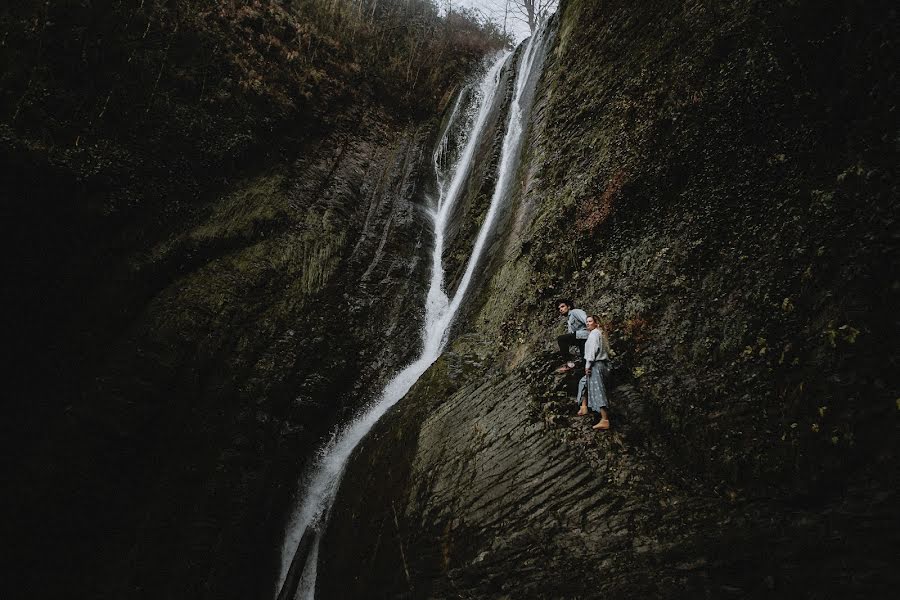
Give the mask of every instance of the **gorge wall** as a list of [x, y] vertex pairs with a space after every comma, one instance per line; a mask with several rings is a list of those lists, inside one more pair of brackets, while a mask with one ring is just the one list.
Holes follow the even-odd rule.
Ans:
[[[320, 555], [319, 594], [323, 597], [544, 598], [729, 597], [840, 598], [886, 596], [898, 583], [890, 558], [896, 545], [897, 367], [893, 349], [896, 245], [896, 78], [890, 68], [896, 12], [886, 4], [736, 3], [591, 2], [570, 0], [559, 9], [557, 41], [547, 60], [519, 178], [522, 186], [493, 243], [485, 283], [446, 353], [357, 449], [345, 475]], [[573, 381], [554, 379], [553, 338], [563, 331], [554, 300], [567, 295], [603, 320], [616, 355], [610, 380], [613, 432], [599, 434], [575, 414]]]
[[3, 535], [17, 544], [10, 557], [13, 596], [240, 598], [268, 597], [278, 573], [281, 541], [300, 473], [320, 443], [417, 352], [422, 300], [427, 285], [430, 233], [421, 211], [434, 140], [444, 111], [464, 81], [504, 39], [463, 13], [442, 18], [430, 2], [389, 1], [353, 3], [300, 0], [293, 2], [119, 2], [13, 3], [0, 9], [3, 63], [0, 130], [6, 257], [10, 275], [6, 286], [11, 400], [2, 419], [13, 515]]
[[[882, 597], [895, 588], [897, 455], [896, 264], [896, 10], [886, 2], [646, 2], [562, 0], [535, 101], [516, 185], [445, 353], [357, 449], [347, 469], [320, 553], [318, 588], [320, 598]], [[12, 519], [6, 519], [12, 597], [270, 598], [298, 479], [318, 446], [417, 352], [432, 235], [421, 210], [432, 187], [432, 150], [453, 99], [484, 58], [505, 43], [498, 33], [463, 14], [439, 17], [433, 4], [416, 0], [200, 2], [15, 2], [1, 8], [0, 151], [3, 173], [9, 397], [3, 421]], [[559, 295], [601, 315], [615, 352], [611, 391], [613, 431], [599, 435], [575, 414], [573, 379], [555, 379]], [[506, 106], [494, 118], [448, 239], [448, 287], [456, 287], [495, 183]]]

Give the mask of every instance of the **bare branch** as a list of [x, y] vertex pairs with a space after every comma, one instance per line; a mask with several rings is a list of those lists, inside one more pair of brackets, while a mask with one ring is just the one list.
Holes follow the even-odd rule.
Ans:
[[531, 32], [534, 32], [542, 18], [543, 18], [555, 10], [558, 4], [558, 0], [509, 0], [507, 7], [507, 12], [509, 16], [523, 23], [527, 24]]

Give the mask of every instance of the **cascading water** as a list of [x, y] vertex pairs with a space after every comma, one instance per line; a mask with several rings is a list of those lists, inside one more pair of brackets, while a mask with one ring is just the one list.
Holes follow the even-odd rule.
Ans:
[[450, 301], [444, 289], [444, 275], [442, 259], [446, 226], [471, 170], [473, 158], [490, 113], [500, 98], [498, 91], [502, 70], [511, 55], [507, 53], [499, 56], [487, 70], [476, 92], [478, 108], [461, 155], [447, 170], [442, 166], [455, 120], [461, 117], [460, 105], [463, 91], [454, 107], [448, 124], [433, 154], [438, 195], [431, 214], [435, 235], [431, 278], [426, 304], [422, 352], [419, 358], [396, 375], [386, 386], [378, 400], [370, 405], [323, 448], [304, 489], [304, 500], [287, 533], [282, 554], [282, 566], [278, 587], [278, 598], [312, 600], [315, 594], [316, 568], [319, 543], [344, 469], [351, 452], [380, 418], [405, 395], [423, 373], [437, 360], [447, 342], [451, 324], [465, 296], [502, 202], [507, 196], [520, 153], [530, 101], [526, 93], [530, 82], [535, 80], [542, 65], [546, 39], [546, 24], [528, 41], [516, 75], [516, 87], [507, 122], [497, 183], [486, 218], [480, 229], [463, 277]]

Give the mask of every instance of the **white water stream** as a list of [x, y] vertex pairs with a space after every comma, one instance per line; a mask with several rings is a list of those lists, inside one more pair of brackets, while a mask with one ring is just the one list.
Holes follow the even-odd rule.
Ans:
[[543, 27], [528, 42], [516, 74], [516, 89], [507, 120], [497, 184], [487, 213], [469, 258], [466, 270], [451, 301], [445, 291], [442, 258], [447, 224], [471, 171], [473, 158], [495, 103], [503, 100], [498, 90], [504, 65], [511, 58], [509, 53], [499, 56], [487, 70], [476, 91], [477, 113], [459, 159], [445, 170], [442, 163], [455, 120], [461, 117], [459, 99], [452, 112], [449, 123], [433, 155], [439, 196], [430, 214], [433, 220], [435, 239], [432, 261], [432, 274], [426, 302], [422, 352], [419, 358], [396, 375], [387, 385], [378, 399], [363, 409], [360, 415], [341, 430], [321, 449], [313, 466], [301, 487], [305, 496], [289, 527], [282, 550], [282, 565], [276, 594], [281, 590], [303, 534], [310, 528], [315, 534], [294, 598], [302, 600], [314, 600], [319, 543], [338, 487], [348, 459], [354, 449], [379, 419], [406, 394], [419, 378], [438, 358], [446, 345], [453, 320], [465, 297], [501, 204], [506, 197], [516, 169], [526, 126], [527, 106], [522, 106], [528, 84], [540, 71], [547, 27]]

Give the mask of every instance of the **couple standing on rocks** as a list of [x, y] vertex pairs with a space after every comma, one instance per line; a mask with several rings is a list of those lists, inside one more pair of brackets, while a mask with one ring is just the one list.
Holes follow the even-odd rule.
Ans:
[[[583, 310], [575, 308], [574, 303], [567, 299], [559, 299], [557, 306], [560, 314], [567, 318], [567, 327], [568, 333], [557, 338], [560, 351], [564, 358], [569, 358], [569, 346], [576, 345], [580, 349], [584, 362], [584, 375], [580, 381], [576, 400], [582, 403], [577, 415], [582, 416], [589, 414], [589, 409], [600, 413], [602, 419], [592, 427], [598, 430], [608, 430], [610, 426], [607, 409], [608, 405], [603, 379], [608, 374], [608, 344], [599, 325], [599, 318], [595, 315], [587, 315]], [[575, 362], [570, 361], [556, 369], [557, 373], [563, 374], [575, 369]]]

